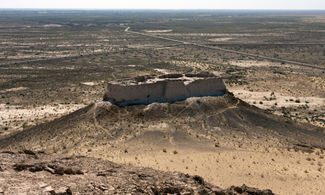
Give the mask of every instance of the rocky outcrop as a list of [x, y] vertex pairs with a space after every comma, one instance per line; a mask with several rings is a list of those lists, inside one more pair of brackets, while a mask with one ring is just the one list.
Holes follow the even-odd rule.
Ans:
[[[10, 153], [6, 152], [0, 154], [1, 163], [4, 171], [0, 172], [0, 194], [82, 194], [220, 194], [224, 195], [229, 194], [241, 194], [272, 195], [272, 190], [259, 190], [255, 188], [251, 188], [244, 185], [240, 187], [233, 186], [227, 189], [222, 189], [206, 182], [199, 176], [192, 176], [176, 172], [167, 172], [159, 171], [148, 168], [136, 167], [116, 164], [105, 160], [90, 158], [80, 156], [68, 157], [55, 157], [42, 154], [37, 154], [38, 158], [23, 152], [19, 153]], [[58, 169], [62, 170], [62, 174], [49, 171], [48, 167], [54, 170]], [[78, 170], [74, 174], [70, 171], [67, 174], [65, 170]]]
[[106, 92], [103, 99], [119, 106], [124, 106], [138, 104], [149, 104], [155, 102], [167, 102], [171, 103], [177, 101], [181, 101], [191, 97], [216, 96], [225, 95], [226, 89], [222, 79], [210, 74], [167, 74], [169, 75], [153, 76], [143, 76], [127, 79], [119, 80], [108, 83]]

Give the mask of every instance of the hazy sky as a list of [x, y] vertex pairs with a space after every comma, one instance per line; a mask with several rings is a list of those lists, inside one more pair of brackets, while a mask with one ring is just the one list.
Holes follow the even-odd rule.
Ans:
[[102, 9], [312, 9], [325, 10], [325, 0], [0, 0], [0, 8], [63, 8]]

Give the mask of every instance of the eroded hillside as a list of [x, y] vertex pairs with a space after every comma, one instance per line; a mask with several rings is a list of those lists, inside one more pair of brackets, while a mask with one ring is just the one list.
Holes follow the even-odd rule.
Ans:
[[[150, 167], [162, 170], [171, 171], [170, 170], [202, 175], [206, 180], [222, 187], [245, 184], [263, 188], [269, 188], [280, 194], [289, 194], [293, 191], [302, 193], [304, 186], [297, 187], [298, 183], [305, 182], [314, 187], [315, 193], [324, 192], [322, 182], [325, 177], [324, 171], [322, 166], [324, 162], [324, 135], [322, 129], [309, 125], [296, 123], [288, 119], [267, 113], [234, 97], [230, 92], [223, 96], [215, 97], [190, 98], [185, 101], [172, 103], [155, 103], [148, 105], [139, 105], [123, 107], [119, 107], [107, 102], [95, 103], [66, 116], [21, 132], [0, 141], [0, 145], [3, 149], [14, 150], [28, 149], [35, 151], [43, 151], [48, 154], [71, 155], [83, 155], [111, 160], [119, 163]], [[287, 183], [286, 188], [281, 188], [283, 178]], [[289, 181], [285, 178], [295, 178]]]

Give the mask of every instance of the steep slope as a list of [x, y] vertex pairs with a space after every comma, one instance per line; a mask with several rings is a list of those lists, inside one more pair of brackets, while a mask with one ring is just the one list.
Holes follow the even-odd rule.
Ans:
[[296, 124], [292, 121], [266, 113], [263, 111], [249, 105], [229, 93], [220, 97], [190, 98], [185, 101], [171, 104], [165, 103], [154, 103], [146, 106], [140, 105], [125, 107], [118, 107], [107, 102], [92, 104], [71, 114], [51, 122], [40, 125], [24, 131], [0, 141], [1, 148], [27, 148], [35, 150], [45, 150], [58, 153], [67, 152], [71, 150], [77, 150], [87, 145], [90, 146], [106, 144], [116, 144], [141, 140], [154, 145], [164, 144], [189, 145], [193, 146], [193, 142], [214, 142], [221, 137], [236, 135], [251, 138], [257, 138], [261, 139], [269, 138], [276, 139], [282, 144], [325, 148], [325, 136], [320, 129], [310, 126], [300, 124]]
[[190, 98], [185, 101], [172, 103], [155, 103], [148, 105], [139, 105], [123, 107], [118, 107], [107, 102], [95, 103], [66, 116], [32, 128], [0, 140], [0, 149], [5, 150], [20, 150], [27, 149], [35, 151], [42, 151], [48, 154], [65, 155], [81, 155], [109, 160], [118, 163], [148, 167], [165, 171], [178, 171], [194, 175], [199, 175], [215, 185], [226, 188], [232, 185], [240, 186], [245, 184], [263, 189], [270, 189], [278, 194], [293, 194], [298, 193], [325, 194], [325, 172], [322, 166], [325, 162], [324, 156], [325, 136], [322, 129], [304, 124], [299, 124], [287, 119], [267, 113], [234, 97], [230, 92], [223, 96], [215, 97]]

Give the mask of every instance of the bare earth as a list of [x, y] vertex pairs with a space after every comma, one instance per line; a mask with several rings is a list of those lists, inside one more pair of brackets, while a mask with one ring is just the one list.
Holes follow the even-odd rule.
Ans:
[[193, 176], [177, 172], [166, 172], [154, 170], [149, 168], [135, 167], [128, 165], [120, 165], [106, 160], [90, 158], [80, 156], [66, 157], [55, 157], [33, 152], [33, 151], [24, 150], [19, 152], [4, 152], [0, 153], [2, 161], [0, 169], [0, 193], [3, 194], [83, 194], [205, 194], [209, 195], [218, 194], [241, 194], [243, 193], [263, 195], [273, 195], [272, 190], [261, 190], [254, 188], [247, 187], [246, 185], [238, 186], [234, 186], [224, 189], [208, 183], [200, 176]]
[[159, 104], [155, 103], [147, 106], [135, 106], [120, 108], [104, 102], [91, 105], [58, 120], [29, 129], [18, 134], [0, 141], [0, 146], [6, 149], [13, 150], [30, 149], [36, 151], [44, 151], [49, 154], [81, 155], [105, 159], [122, 164], [146, 167], [167, 171], [178, 171], [191, 174], [199, 174], [209, 182], [225, 188], [231, 185], [240, 185], [244, 184], [257, 187], [261, 189], [270, 189], [278, 194], [304, 194], [307, 190], [312, 194], [323, 194], [325, 190], [323, 183], [325, 179], [324, 162], [324, 134], [311, 126], [298, 125], [273, 115], [267, 114], [257, 108], [252, 107], [229, 95], [223, 97], [211, 98], [189, 98], [187, 101], [173, 104]]
[[[228, 12], [209, 11], [205, 13], [185, 12], [148, 13], [110, 12], [69, 12], [52, 10], [44, 11], [31, 11], [1, 10], [0, 15], [0, 151], [14, 151], [15, 153], [0, 153], [0, 193], [11, 194], [28, 191], [50, 193], [51, 189], [58, 192], [61, 187], [65, 193], [68, 186], [74, 192], [119, 193], [130, 193], [137, 188], [132, 182], [147, 182], [151, 188], [152, 176], [157, 174], [162, 193], [181, 188], [169, 188], [180, 182], [182, 189], [189, 187], [196, 193], [199, 189], [212, 190], [205, 186], [217, 186], [228, 188], [233, 185], [240, 186], [244, 184], [261, 189], [270, 189], [277, 194], [325, 194], [325, 69], [324, 37], [325, 15], [324, 11], [288, 13]], [[155, 104], [119, 108], [101, 100], [108, 81], [142, 75], [174, 73], [196, 73], [209, 72], [224, 78], [227, 89], [235, 96], [193, 98], [172, 104]], [[54, 161], [66, 167], [79, 166], [85, 174], [58, 176], [47, 171], [31, 172], [37, 163], [48, 164]], [[322, 68], [315, 68], [257, 58], [242, 54], [251, 54], [315, 65]], [[13, 164], [25, 163], [33, 166], [20, 171], [14, 169]], [[178, 172], [201, 176], [208, 184], [204, 186], [192, 177]], [[216, 50], [184, 43], [195, 43], [224, 50]], [[26, 149], [34, 151], [39, 158], [23, 152], [17, 153]], [[103, 176], [96, 175], [103, 170], [109, 180], [103, 181]], [[128, 188], [120, 188], [118, 181], [123, 181]], [[158, 36], [179, 41], [178, 42], [152, 37]], [[80, 181], [80, 187], [69, 184]], [[102, 170], [96, 169], [97, 164], [106, 168]], [[230, 53], [226, 49], [243, 53]], [[163, 171], [177, 171], [176, 177], [173, 173]], [[151, 176], [144, 179], [141, 174]], [[174, 183], [168, 183], [171, 176]], [[140, 32], [149, 36], [130, 32]], [[58, 183], [59, 179], [63, 179], [64, 183]], [[87, 157], [70, 157], [74, 155]], [[119, 170], [114, 166], [122, 166]], [[90, 167], [82, 163], [89, 163]]]

